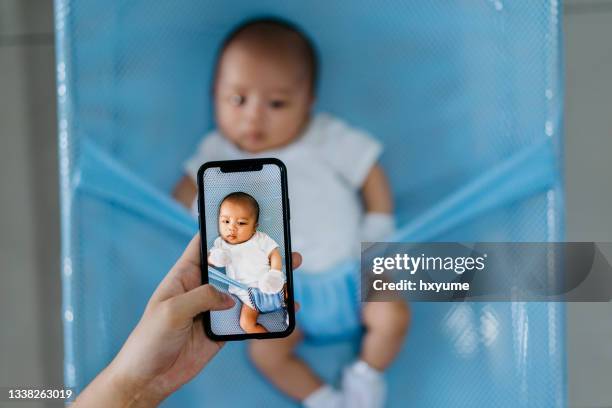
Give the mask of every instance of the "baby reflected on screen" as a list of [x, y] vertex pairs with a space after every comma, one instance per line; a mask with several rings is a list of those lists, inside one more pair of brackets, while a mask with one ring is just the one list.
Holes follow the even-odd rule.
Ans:
[[[285, 283], [285, 278], [282, 272], [282, 260], [278, 244], [266, 234], [257, 230], [260, 210], [257, 201], [249, 194], [242, 192], [235, 192], [226, 196], [221, 202], [219, 207], [218, 224], [219, 237], [215, 239], [208, 256], [208, 264], [219, 267], [226, 267], [227, 276], [249, 287], [259, 288], [263, 293], [277, 293], [281, 291]], [[241, 328], [247, 333], [263, 333], [267, 332], [266, 328], [257, 322], [259, 312], [254, 306], [247, 290], [230, 285], [228, 291], [239, 299], [242, 303], [239, 323]]]

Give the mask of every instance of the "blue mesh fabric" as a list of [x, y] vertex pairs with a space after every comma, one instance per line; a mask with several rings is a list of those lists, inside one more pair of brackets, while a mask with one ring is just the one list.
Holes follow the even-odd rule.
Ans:
[[[263, 15], [282, 16], [298, 23], [315, 41], [323, 62], [316, 109], [333, 113], [379, 138], [386, 148], [381, 161], [389, 175], [395, 196], [401, 238], [407, 240], [518, 241], [554, 241], [563, 240], [563, 201], [560, 173], [562, 103], [559, 0], [531, 1], [479, 0], [467, 2], [429, 1], [425, 2], [313, 1], [304, 2], [191, 0], [157, 1], [56, 0], [57, 61], [62, 227], [66, 385], [81, 389], [110, 361], [138, 319], [149, 296], [197, 228], [194, 221], [168, 194], [182, 173], [181, 164], [192, 153], [202, 134], [213, 127], [209, 94], [211, 70], [219, 41], [242, 19]], [[512, 303], [414, 304], [411, 333], [398, 359], [387, 372], [391, 406], [517, 406], [542, 407], [566, 405], [563, 304]], [[244, 343], [229, 343], [205, 371], [165, 402], [167, 406], [229, 405], [283, 406], [292, 402], [271, 388], [248, 362]], [[356, 357], [358, 338], [324, 345], [307, 341], [298, 351], [326, 380], [337, 384], [342, 365]], [[303, 279], [304, 290], [317, 290], [317, 279]]]

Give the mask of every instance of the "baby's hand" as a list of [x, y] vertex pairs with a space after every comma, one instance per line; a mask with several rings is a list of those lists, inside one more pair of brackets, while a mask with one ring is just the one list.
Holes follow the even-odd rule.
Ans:
[[231, 257], [229, 251], [225, 249], [217, 248], [213, 248], [210, 252], [208, 259], [209, 263], [215, 266], [220, 267], [224, 267], [228, 265], [231, 261]]
[[283, 287], [285, 280], [283, 273], [279, 270], [275, 269], [271, 269], [270, 271], [265, 274], [259, 279], [258, 284], [260, 290], [265, 293], [271, 294], [278, 293]]

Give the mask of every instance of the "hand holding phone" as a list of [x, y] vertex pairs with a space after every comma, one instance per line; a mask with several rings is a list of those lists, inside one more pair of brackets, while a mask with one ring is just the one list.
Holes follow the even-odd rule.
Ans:
[[202, 243], [201, 247], [202, 259], [208, 259], [208, 265], [202, 264], [202, 283], [213, 283], [218, 289], [228, 292], [236, 301], [236, 306], [229, 310], [204, 313], [204, 329], [211, 339], [224, 341], [254, 338], [276, 338], [289, 336], [295, 326], [289, 222], [289, 205], [286, 170], [283, 163], [276, 159], [254, 159], [204, 163], [198, 173], [198, 205]]
[[[149, 301], [143, 315], [116, 357], [80, 394], [71, 407], [110, 406], [125, 406], [134, 402], [134, 395], [139, 395], [141, 403], [155, 406], [198, 374], [223, 346], [204, 335], [202, 320], [194, 318], [204, 311], [212, 309], [217, 310], [230, 308], [235, 302], [208, 285], [200, 285], [201, 263], [206, 261], [201, 258], [201, 248], [200, 235], [196, 234], [182, 255], [156, 289]], [[301, 255], [292, 253], [292, 266], [298, 268], [301, 262]], [[184, 285], [176, 285], [176, 281], [181, 281]]]

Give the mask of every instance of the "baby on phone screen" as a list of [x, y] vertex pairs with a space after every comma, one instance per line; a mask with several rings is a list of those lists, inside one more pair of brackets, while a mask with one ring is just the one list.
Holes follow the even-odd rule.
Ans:
[[[222, 201], [219, 208], [218, 224], [219, 236], [214, 242], [208, 256], [208, 263], [214, 266], [226, 267], [226, 274], [231, 278], [250, 287], [255, 287], [266, 293], [276, 293], [283, 289], [285, 278], [282, 272], [282, 261], [278, 244], [266, 234], [257, 230], [259, 218], [259, 205], [253, 197], [243, 192], [235, 192], [226, 196]], [[242, 304], [240, 315], [240, 327], [247, 333], [264, 333], [268, 331], [257, 321], [259, 313], [252, 305], [247, 290], [231, 286], [227, 290], [241, 300]]]

